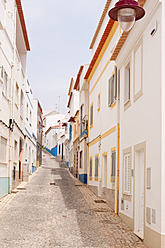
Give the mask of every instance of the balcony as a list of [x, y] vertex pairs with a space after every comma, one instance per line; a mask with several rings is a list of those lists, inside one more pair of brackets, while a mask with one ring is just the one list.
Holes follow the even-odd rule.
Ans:
[[80, 133], [80, 137], [84, 138], [88, 137], [88, 117], [86, 114], [82, 119], [80, 125], [79, 123]]

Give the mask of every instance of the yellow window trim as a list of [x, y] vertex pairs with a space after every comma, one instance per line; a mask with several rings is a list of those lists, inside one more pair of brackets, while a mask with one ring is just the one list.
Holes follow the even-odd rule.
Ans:
[[[96, 110], [99, 112], [100, 111], [100, 107]], [[100, 93], [99, 91], [98, 98], [99, 98], [101, 94]], [[98, 106], [98, 101], [97, 103], [97, 108]], [[100, 103], [101, 105], [101, 102]]]
[[118, 22], [115, 21], [111, 30], [102, 49], [99, 55], [93, 68], [88, 78], [88, 82], [90, 82], [92, 77], [93, 77], [94, 74], [104, 54], [107, 48], [115, 33], [117, 28], [118, 28]]
[[114, 151], [116, 151], [116, 147], [112, 147], [114, 148], [111, 148], [111, 153]]
[[110, 106], [112, 110], [114, 108], [116, 107], [116, 101]]
[[98, 178], [94, 178], [96, 179], [94, 180], [98, 182]]
[[90, 127], [91, 130], [93, 127], [93, 123]]

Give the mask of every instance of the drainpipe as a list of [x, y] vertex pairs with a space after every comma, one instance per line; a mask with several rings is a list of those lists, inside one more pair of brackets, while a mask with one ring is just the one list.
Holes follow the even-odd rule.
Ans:
[[[14, 5], [14, 27], [13, 44], [13, 60], [11, 64], [11, 96], [10, 111], [11, 127], [14, 123], [13, 115], [14, 101], [14, 70], [15, 54], [15, 50], [16, 32], [16, 8]], [[10, 178], [9, 189], [9, 193], [11, 193], [12, 183], [12, 174], [13, 156], [13, 129], [12, 127], [9, 131], [9, 163], [8, 174], [8, 178]]]
[[120, 169], [119, 171], [120, 155], [120, 74], [118, 70], [117, 72], [117, 142], [116, 165], [117, 165], [116, 168], [116, 181], [115, 194], [116, 198], [115, 205], [115, 210], [116, 214], [118, 214], [119, 206], [119, 178], [120, 180], [119, 175]]

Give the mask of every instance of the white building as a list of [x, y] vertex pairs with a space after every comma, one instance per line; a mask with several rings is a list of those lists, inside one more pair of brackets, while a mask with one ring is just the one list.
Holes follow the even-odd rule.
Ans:
[[83, 65], [85, 66], [80, 66], [79, 72], [78, 72], [74, 88], [75, 89], [79, 90], [79, 132], [78, 145], [79, 149], [78, 162], [78, 177], [80, 181], [86, 184], [87, 184], [87, 179], [88, 159], [88, 145], [87, 147], [88, 139], [88, 105], [89, 97], [88, 88], [88, 84], [87, 80], [84, 80], [84, 77], [88, 68], [88, 65]]
[[68, 122], [70, 123], [69, 126], [69, 155], [70, 153], [69, 160], [69, 168], [71, 172], [78, 176], [78, 143], [77, 143], [79, 128], [79, 91], [75, 90], [74, 87], [75, 83], [75, 79], [71, 78], [71, 80], [68, 93], [69, 98], [67, 107], [69, 108], [69, 117], [70, 115]]
[[[117, 23], [108, 17], [108, 11], [113, 7], [116, 2], [115, 0], [107, 0], [105, 8], [102, 15], [91, 45], [92, 53], [93, 57], [85, 78], [89, 81], [89, 103], [90, 107], [89, 130], [89, 179], [88, 183], [95, 192], [105, 197], [108, 203], [114, 206], [115, 210], [140, 238], [144, 239], [144, 243], [149, 247], [154, 248], [161, 248], [165, 247], [165, 196], [164, 191], [165, 187], [164, 182], [164, 144], [165, 146], [164, 133], [165, 126], [164, 119], [165, 114], [164, 112], [165, 100], [164, 90], [165, 72], [164, 68], [165, 58], [165, 2], [160, 0], [142, 0], [138, 2], [144, 7], [146, 14], [144, 18], [136, 23], [130, 32], [122, 32]], [[96, 168], [98, 168], [98, 179], [102, 179], [97, 181]], [[105, 194], [110, 191], [109, 195]]]
[[0, 32], [1, 36], [0, 53], [1, 80], [0, 87], [0, 103], [1, 107], [0, 130], [0, 142], [1, 146], [0, 165], [0, 197], [10, 192], [12, 187], [15, 187], [18, 183], [22, 181], [22, 158], [24, 143], [24, 132], [25, 128], [24, 115], [24, 86], [26, 82], [26, 63], [27, 53], [30, 49], [24, 18], [20, 0], [12, 0], [10, 1], [0, 1]]
[[35, 130], [36, 130], [37, 121], [36, 120], [37, 114], [35, 110], [35, 105], [34, 105], [32, 89], [31, 88], [28, 79], [25, 85], [25, 140], [23, 157], [24, 159], [23, 176], [23, 180], [28, 180], [29, 175], [33, 173], [36, 169], [36, 142], [37, 144], [36, 134]]

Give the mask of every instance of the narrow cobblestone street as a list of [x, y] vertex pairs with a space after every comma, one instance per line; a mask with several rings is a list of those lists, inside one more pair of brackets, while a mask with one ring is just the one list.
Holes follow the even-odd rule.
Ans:
[[15, 248], [30, 247], [35, 247], [39, 248], [44, 247], [79, 247], [83, 248], [102, 247], [145, 247], [141, 242], [121, 220], [118, 216], [117, 217], [105, 203], [100, 203], [94, 202], [99, 199], [85, 186], [71, 176], [64, 164], [59, 162], [48, 154], [44, 152], [44, 165], [39, 168], [28, 184], [15, 195], [8, 197], [5, 204], [0, 203], [0, 247], [4, 248], [7, 247]]

